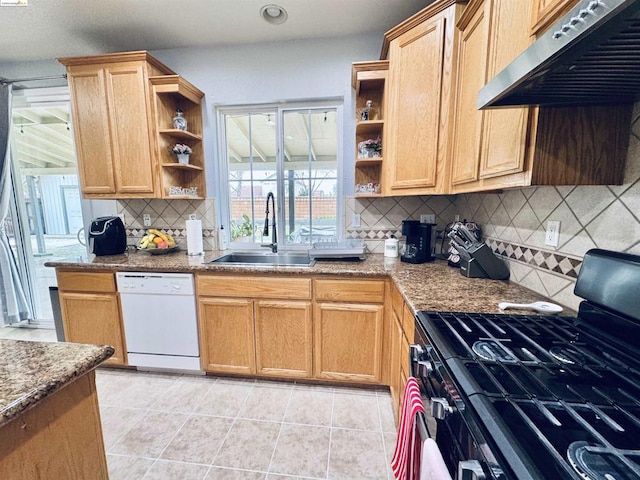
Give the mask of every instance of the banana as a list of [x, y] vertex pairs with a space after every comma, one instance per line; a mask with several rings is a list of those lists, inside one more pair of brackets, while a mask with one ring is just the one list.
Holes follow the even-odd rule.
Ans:
[[176, 244], [175, 240], [170, 234], [166, 234], [168, 240], [167, 241], [169, 245], [169, 247], [174, 247]]
[[147, 232], [151, 234], [153, 234], [161, 238], [163, 241], [168, 242], [168, 238], [167, 235], [156, 229], [148, 229]]

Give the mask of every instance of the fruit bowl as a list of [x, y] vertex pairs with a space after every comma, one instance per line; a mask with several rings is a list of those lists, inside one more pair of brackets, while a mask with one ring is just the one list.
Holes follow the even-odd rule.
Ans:
[[159, 255], [166, 254], [177, 251], [179, 249], [177, 245], [173, 247], [167, 248], [146, 248], [142, 249], [138, 248], [138, 251], [143, 251], [148, 253], [152, 255]]

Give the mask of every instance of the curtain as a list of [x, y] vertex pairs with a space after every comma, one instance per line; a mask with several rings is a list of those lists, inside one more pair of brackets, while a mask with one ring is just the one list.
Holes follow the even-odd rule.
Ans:
[[8, 214], [11, 195], [10, 129], [11, 125], [11, 84], [0, 84], [0, 326], [12, 324], [30, 318], [30, 311], [19, 276], [16, 260], [10, 246], [8, 236], [5, 230], [5, 220]]

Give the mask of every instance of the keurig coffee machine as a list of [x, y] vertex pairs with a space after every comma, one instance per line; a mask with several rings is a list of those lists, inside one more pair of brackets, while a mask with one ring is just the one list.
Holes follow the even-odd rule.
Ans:
[[406, 220], [402, 222], [402, 233], [406, 238], [405, 252], [401, 256], [401, 261], [415, 264], [428, 262], [434, 259], [432, 252], [432, 236], [435, 231], [433, 228], [436, 224], [425, 223], [415, 220]]

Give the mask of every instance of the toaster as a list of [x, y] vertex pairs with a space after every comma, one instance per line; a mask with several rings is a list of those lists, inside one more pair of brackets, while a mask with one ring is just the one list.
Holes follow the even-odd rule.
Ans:
[[96, 256], [115, 255], [124, 253], [126, 249], [126, 233], [124, 225], [121, 218], [117, 216], [106, 216], [94, 219], [91, 223], [88, 236], [92, 246], [92, 251]]

